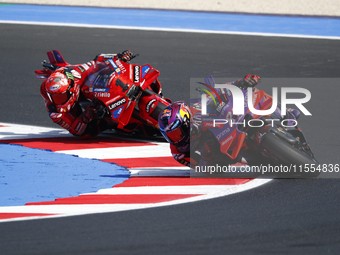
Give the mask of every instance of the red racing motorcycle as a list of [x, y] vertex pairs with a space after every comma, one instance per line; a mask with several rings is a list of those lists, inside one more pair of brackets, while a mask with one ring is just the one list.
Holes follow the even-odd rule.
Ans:
[[[161, 85], [158, 79], [160, 72], [148, 64], [142, 66], [138, 65], [134, 65], [114, 58], [115, 54], [107, 54], [107, 60], [103, 63], [98, 64], [94, 72], [90, 74], [82, 85], [81, 90], [81, 95], [89, 101], [79, 102], [84, 110], [90, 102], [95, 102], [100, 113], [100, 119], [105, 121], [107, 128], [130, 133], [138, 131], [151, 136], [159, 135], [158, 116], [166, 106], [170, 104], [171, 100], [163, 96], [161, 90]], [[42, 61], [43, 69], [35, 72], [37, 77], [41, 79], [46, 79], [56, 68], [63, 67], [70, 67], [74, 66], [66, 62], [58, 50], [54, 50], [47, 53], [50, 62]], [[132, 55], [130, 60], [139, 55]]]

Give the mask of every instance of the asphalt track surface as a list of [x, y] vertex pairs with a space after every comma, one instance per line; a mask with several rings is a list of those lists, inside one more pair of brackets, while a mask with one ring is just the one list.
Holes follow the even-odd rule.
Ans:
[[[34, 70], [40, 69], [40, 61], [47, 58], [46, 52], [53, 49], [59, 50], [67, 61], [75, 64], [91, 60], [98, 53], [118, 52], [128, 49], [141, 55], [134, 62], [138, 64], [149, 64], [160, 70], [164, 94], [174, 100], [189, 100], [189, 78], [211, 76], [217, 77], [242, 77], [249, 73], [256, 74], [263, 78], [263, 89], [271, 88], [265, 82], [265, 78], [300, 78], [300, 86], [311, 90], [312, 99], [306, 106], [314, 116], [302, 116], [300, 123], [318, 160], [323, 163], [339, 163], [339, 137], [337, 132], [340, 122], [338, 118], [339, 96], [340, 89], [336, 79], [325, 78], [339, 78], [340, 40], [302, 39], [253, 36], [203, 34], [147, 31], [57, 27], [0, 24], [0, 75], [1, 79], [0, 94], [0, 120], [4, 122], [54, 127], [45, 110], [39, 91], [40, 81], [34, 78]], [[340, 249], [339, 179], [298, 179], [293, 180], [275, 180], [261, 187], [245, 192], [205, 201], [167, 207], [112, 213], [62, 218], [0, 223], [0, 254], [228, 254], [274, 253], [291, 254], [337, 254]], [[319, 79], [306, 79], [302, 78], [323, 78]]]

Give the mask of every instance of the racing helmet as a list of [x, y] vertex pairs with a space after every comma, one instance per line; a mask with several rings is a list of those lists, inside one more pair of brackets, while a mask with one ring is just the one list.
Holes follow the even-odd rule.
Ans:
[[160, 131], [169, 143], [176, 146], [180, 146], [187, 142], [190, 135], [190, 130], [192, 121], [192, 117], [189, 108], [185, 102], [175, 102], [175, 103], [168, 105], [159, 116], [158, 120]]
[[69, 69], [65, 68], [59, 68], [54, 73], [50, 75], [45, 84], [46, 91], [49, 98], [51, 102], [55, 104], [58, 112], [66, 112], [70, 110], [73, 106], [75, 102], [78, 98], [80, 92], [79, 85], [75, 85], [74, 78], [72, 74]]

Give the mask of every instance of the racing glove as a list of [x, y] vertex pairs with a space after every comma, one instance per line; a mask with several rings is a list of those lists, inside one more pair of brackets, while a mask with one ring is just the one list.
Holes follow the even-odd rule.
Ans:
[[248, 74], [248, 75], [243, 78], [244, 79], [237, 80], [235, 85], [241, 88], [242, 89], [247, 89], [249, 87], [254, 87], [259, 83], [260, 79], [260, 77], [256, 75], [252, 75]]
[[84, 112], [82, 114], [82, 119], [85, 123], [89, 123], [92, 120], [97, 119], [101, 119], [105, 114], [105, 109], [102, 105], [99, 99], [93, 98], [92, 100], [92, 104], [88, 106]]
[[92, 106], [88, 106], [84, 112], [82, 114], [82, 119], [83, 119], [85, 123], [87, 123], [91, 120], [95, 119], [97, 115], [97, 109], [91, 105]]
[[133, 53], [131, 51], [127, 50], [126, 50], [121, 53], [116, 54], [118, 55], [118, 59], [122, 61], [126, 62], [130, 61], [133, 57]]

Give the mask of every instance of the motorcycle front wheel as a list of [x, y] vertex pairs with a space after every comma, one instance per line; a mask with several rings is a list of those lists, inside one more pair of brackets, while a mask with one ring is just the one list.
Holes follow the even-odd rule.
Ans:
[[267, 155], [273, 160], [273, 164], [278, 165], [282, 165], [286, 167], [285, 170], [290, 170], [286, 172], [279, 172], [279, 177], [296, 178], [313, 178], [317, 177], [320, 173], [315, 170], [320, 163], [313, 157], [315, 156], [310, 155], [284, 140], [273, 133], [269, 132], [262, 137], [261, 142], [261, 149], [265, 151], [263, 152]]

